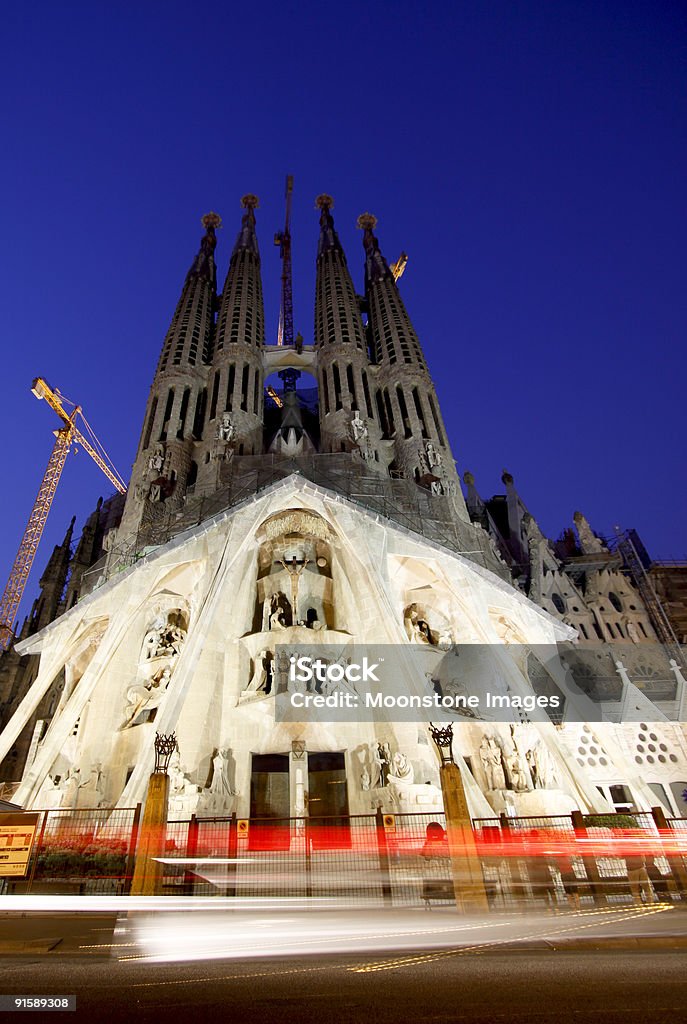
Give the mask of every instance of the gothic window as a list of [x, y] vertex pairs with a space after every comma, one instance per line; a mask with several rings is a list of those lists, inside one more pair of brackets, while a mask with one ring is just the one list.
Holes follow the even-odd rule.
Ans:
[[158, 399], [156, 396], [153, 400], [144, 438], [143, 449], [147, 449], [150, 444], [151, 436], [158, 405]]
[[334, 363], [332, 368], [333, 372], [333, 377], [335, 400], [335, 409], [339, 410], [343, 408], [341, 393], [341, 385], [338, 365]]
[[165, 440], [167, 436], [167, 429], [171, 415], [174, 398], [174, 389], [170, 388], [168, 392], [165, 409], [162, 427], [160, 436], [160, 440]]
[[407, 439], [412, 437], [412, 430], [410, 422], [404, 394], [401, 387], [397, 385], [397, 395], [404, 431], [404, 437]]
[[249, 371], [249, 365], [244, 365], [242, 374], [241, 393], [241, 402], [240, 407], [243, 411], [247, 411], [248, 395]]
[[235, 364], [232, 363], [229, 367], [227, 390], [226, 405], [225, 407], [226, 411], [232, 411], [233, 407], [233, 394], [235, 382]]
[[209, 419], [210, 421], [214, 420], [216, 416], [220, 379], [220, 372], [216, 370], [214, 377], [211, 402]]
[[177, 433], [177, 438], [183, 439], [186, 420], [190, 398], [190, 388], [185, 388], [182, 397], [179, 417], [179, 423]]
[[416, 413], [421, 426], [422, 437], [426, 439], [430, 436], [427, 430], [424, 414], [417, 387], [412, 388], [412, 395]]
[[559, 594], [554, 592], [551, 596], [552, 602], [557, 610], [560, 614], [564, 614], [566, 610], [566, 606], [563, 598]]
[[441, 427], [437, 410], [434, 401], [433, 397], [430, 393], [429, 398], [429, 403], [438, 439], [441, 445], [445, 447], [445, 438]]
[[193, 427], [193, 433], [196, 439], [201, 439], [204, 427], [207, 401], [207, 389], [203, 388], [197, 397], [196, 404]]
[[324, 404], [324, 409], [325, 415], [329, 413], [330, 409], [329, 393], [329, 389], [326, 371], [324, 371], [322, 375], [322, 385]]
[[610, 602], [616, 611], [621, 612], [623, 611], [623, 607], [621, 602], [617, 595], [613, 592], [610, 592], [608, 595]]
[[388, 389], [384, 389], [383, 393], [384, 403], [387, 419], [389, 436], [393, 436], [395, 432], [395, 427], [393, 410]]
[[254, 412], [257, 416], [259, 413], [259, 399], [260, 395], [259, 378], [257, 369], [255, 373], [254, 385], [253, 404]]
[[350, 409], [354, 410], [358, 410], [358, 405], [356, 395], [352, 364], [348, 364], [346, 370], [348, 388], [351, 401]]
[[390, 433], [382, 398], [382, 393], [378, 390], [375, 395], [379, 420], [384, 436], [388, 437]]
[[368, 418], [373, 419], [373, 412], [367, 374], [363, 369], [362, 376], [363, 387], [366, 409]]

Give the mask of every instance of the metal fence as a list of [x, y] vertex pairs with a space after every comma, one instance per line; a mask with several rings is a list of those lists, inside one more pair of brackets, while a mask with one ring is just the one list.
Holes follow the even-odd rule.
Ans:
[[[329, 818], [314, 817], [277, 819], [197, 818], [167, 823], [162, 893], [201, 896], [340, 898], [348, 902], [409, 906], [453, 900], [453, 871], [447, 843], [439, 855], [427, 853], [428, 826], [447, 828], [443, 814], [375, 814]], [[645, 857], [648, 879], [643, 879], [639, 897], [675, 900], [687, 897], [687, 819], [666, 819], [657, 807], [653, 812], [607, 815], [569, 815], [474, 819], [474, 842], [491, 908], [517, 908], [533, 902], [550, 906], [610, 905], [638, 898], [627, 868], [638, 856]], [[56, 810], [42, 812], [27, 878], [5, 882], [5, 892], [51, 892], [125, 895], [130, 891], [141, 806], [127, 809]]]
[[5, 891], [9, 893], [44, 892], [74, 893], [87, 895], [102, 894], [120, 895], [128, 892], [132, 875], [140, 814], [140, 804], [135, 808], [104, 808], [69, 810], [62, 809], [39, 812], [38, 826], [27, 875], [24, 879], [6, 879]]

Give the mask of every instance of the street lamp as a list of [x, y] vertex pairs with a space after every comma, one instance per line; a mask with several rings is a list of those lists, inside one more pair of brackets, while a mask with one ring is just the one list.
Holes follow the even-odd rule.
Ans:
[[154, 774], [167, 774], [168, 769], [172, 754], [178, 749], [177, 739], [174, 732], [168, 735], [157, 733], [154, 741], [155, 761]]
[[443, 726], [439, 726], [430, 722], [429, 727], [430, 733], [435, 744], [439, 752], [442, 766], [455, 763], [452, 750], [453, 732], [453, 724], [449, 723]]

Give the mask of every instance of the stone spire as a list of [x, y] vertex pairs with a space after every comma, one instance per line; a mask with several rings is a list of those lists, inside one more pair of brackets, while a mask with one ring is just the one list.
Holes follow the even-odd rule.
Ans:
[[40, 578], [39, 584], [41, 591], [40, 595], [33, 604], [30, 615], [22, 630], [22, 636], [33, 634], [41, 629], [63, 611], [62, 598], [67, 581], [72, 554], [71, 547], [75, 522], [75, 516], [71, 520], [61, 544], [55, 546], [52, 553]]
[[[193, 441], [202, 429], [207, 401], [205, 384], [208, 366], [212, 353], [216, 299], [216, 270], [215, 265], [216, 229], [221, 226], [221, 218], [212, 211], [201, 218], [205, 231], [198, 252], [185, 278], [180, 297], [165, 339], [148, 400], [141, 437], [129, 487], [120, 532], [122, 537], [135, 533], [146, 516], [147, 502], [169, 501], [168, 510], [183, 500], [188, 474], [191, 466]], [[160, 461], [160, 471], [150, 469]]]
[[[360, 308], [343, 249], [334, 226], [332, 212], [333, 198], [322, 193], [316, 200], [316, 207], [321, 211], [316, 266], [315, 345], [318, 352], [318, 378], [320, 397], [320, 418], [321, 450], [325, 452], [356, 451], [371, 464], [375, 458], [374, 453], [381, 434], [376, 421], [369, 370], [369, 362]], [[364, 420], [367, 430], [364, 449], [359, 446], [351, 424], [356, 413]]]
[[394, 441], [393, 459], [390, 468], [393, 473], [415, 481], [438, 498], [448, 497], [455, 502], [455, 511], [464, 521], [469, 519], [440, 411], [435, 389], [429, 374], [419, 341], [389, 266], [382, 253], [374, 230], [378, 221], [371, 213], [364, 213], [357, 219], [357, 226], [363, 230], [363, 245], [365, 252], [365, 291], [369, 318], [368, 327], [374, 359], [378, 367], [375, 403], [384, 437]]
[[216, 229], [221, 226], [221, 217], [212, 211], [201, 219], [205, 232], [198, 252], [186, 276], [181, 295], [162, 348], [157, 373], [177, 367], [193, 367], [208, 360], [211, 352], [213, 320], [213, 308], [216, 292], [216, 271], [214, 253], [217, 244]]
[[213, 448], [223, 416], [231, 419], [232, 454], [262, 454], [263, 381], [264, 377], [262, 351], [265, 343], [263, 294], [260, 257], [256, 232], [255, 210], [260, 206], [257, 196], [247, 193], [240, 199], [244, 212], [239, 233], [232, 253], [220, 303], [212, 368], [208, 381], [207, 421], [201, 437], [205, 451], [201, 451], [199, 485], [201, 491], [211, 488], [209, 469], [203, 470], [207, 456], [213, 457]]
[[259, 206], [258, 197], [252, 194], [247, 194], [242, 197], [241, 204], [246, 211], [242, 218], [241, 227], [232, 252], [232, 262], [240, 251], [252, 252], [259, 259], [259, 252], [256, 231], [255, 209]]

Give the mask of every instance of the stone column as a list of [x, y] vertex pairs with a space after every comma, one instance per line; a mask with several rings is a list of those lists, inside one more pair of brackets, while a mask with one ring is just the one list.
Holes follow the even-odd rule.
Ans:
[[144, 811], [136, 853], [135, 865], [130, 895], [161, 895], [163, 866], [157, 858], [164, 855], [166, 840], [168, 795], [169, 791], [169, 778], [166, 772], [154, 772], [150, 777]]
[[155, 743], [155, 768], [149, 779], [145, 805], [136, 852], [135, 864], [130, 895], [162, 895], [162, 887], [163, 865], [159, 862], [165, 851], [168, 812], [169, 778], [167, 771], [171, 756], [177, 748], [176, 734], [162, 735], [156, 732]]
[[440, 775], [452, 876], [457, 908], [464, 913], [483, 913], [489, 910], [481, 863], [477, 849], [465, 790], [460, 770], [455, 763], [452, 752], [453, 730], [452, 724], [437, 726], [430, 724], [430, 732], [440, 755], [441, 764]]
[[457, 908], [463, 912], [483, 912], [489, 909], [480, 858], [477, 851], [472, 824], [460, 770], [455, 763], [445, 763], [440, 770], [440, 776], [446, 820], [446, 826], [453, 881]]

